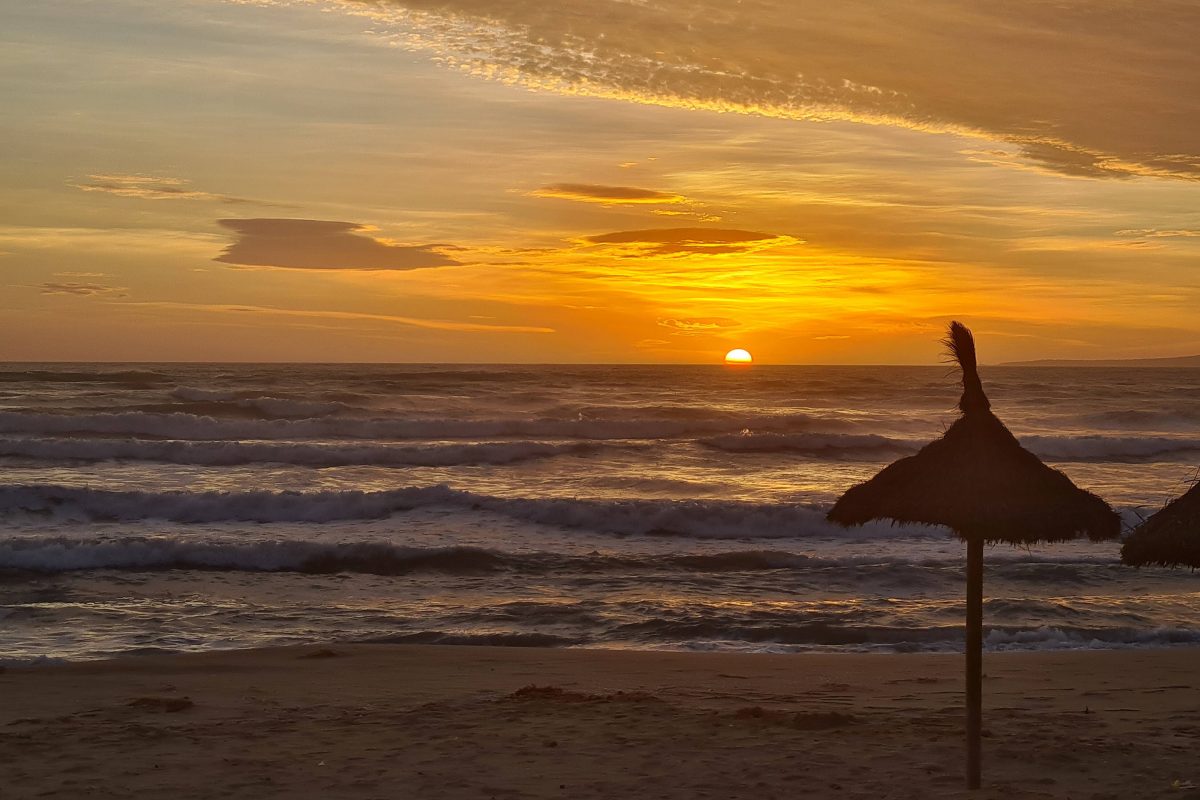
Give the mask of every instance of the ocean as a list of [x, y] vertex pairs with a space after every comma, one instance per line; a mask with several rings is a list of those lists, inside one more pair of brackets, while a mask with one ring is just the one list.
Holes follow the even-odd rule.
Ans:
[[[845, 530], [825, 522], [824, 513], [845, 489], [940, 434], [956, 418], [957, 374], [944, 367], [6, 364], [0, 375], [0, 663], [335, 641], [403, 642], [738, 651], [953, 651], [963, 646], [964, 545], [946, 529], [881, 523]], [[1200, 369], [984, 367], [981, 372], [994, 409], [1026, 446], [1116, 507], [1130, 526], [1188, 488], [1200, 463]], [[1119, 565], [1119, 543], [1074, 542], [1023, 549], [995, 545], [985, 552], [985, 646], [992, 650], [1200, 645], [1200, 575], [1185, 570], [1131, 569]]]

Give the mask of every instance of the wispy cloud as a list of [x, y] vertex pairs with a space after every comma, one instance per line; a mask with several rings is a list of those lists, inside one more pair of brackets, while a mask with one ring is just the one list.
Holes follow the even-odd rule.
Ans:
[[426, 319], [394, 315], [333, 310], [316, 310], [233, 304], [214, 304], [162, 301], [123, 302], [121, 306], [128, 306], [242, 315], [372, 322], [377, 322], [435, 330], [476, 332], [544, 334], [555, 333], [554, 329], [550, 327], [475, 323], [450, 320]]
[[540, 187], [530, 192], [531, 196], [595, 203], [606, 205], [668, 205], [688, 202], [688, 198], [678, 194], [649, 189], [621, 186], [610, 186], [591, 184], [565, 183], [557, 183]]
[[196, 200], [211, 201], [228, 204], [278, 205], [258, 200], [198, 190], [190, 187], [190, 181], [181, 178], [130, 174], [94, 174], [88, 176], [88, 181], [70, 184], [83, 191], [105, 193], [122, 197], [149, 200]]
[[790, 236], [752, 231], [732, 229], [704, 228], [666, 228], [615, 232], [584, 237], [583, 241], [588, 244], [622, 247], [648, 254], [671, 256], [739, 254], [802, 243], [799, 239]]
[[657, 320], [658, 326], [671, 329], [674, 335], [689, 335], [708, 334], [739, 327], [740, 323], [732, 319], [719, 317], [705, 318], [686, 317], [688, 318], [661, 318]]
[[[593, 0], [488, 2], [484, 0], [330, 0], [346, 12], [371, 16], [379, 34], [392, 22], [394, 41], [406, 47], [433, 50], [441, 61], [478, 76], [557, 93], [619, 99], [629, 102], [819, 121], [840, 120], [989, 139], [1014, 145], [1026, 160], [1063, 174], [1094, 178], [1148, 176], [1200, 179], [1200, 154], [1193, 133], [1200, 125], [1200, 52], [1186, 32], [1200, 27], [1200, 8], [1174, 2], [1169, 13], [1132, 15], [1127, 3], [1051, 3], [1023, 0], [983, 7], [968, 0], [954, 0], [917, 6], [903, 0], [881, 0], [872, 4], [830, 3], [797, 12], [787, 0], [734, 4], [721, 0], [674, 0], [615, 3], [600, 15]], [[1047, 34], [1070, 30], [1048, 46]]]
[[289, 269], [336, 270], [410, 270], [457, 265], [461, 263], [442, 252], [455, 247], [443, 244], [403, 245], [365, 234], [373, 228], [362, 223], [299, 219], [259, 219], [218, 219], [220, 225], [238, 234], [238, 239], [224, 250], [215, 261], [244, 266], [258, 266]]
[[114, 295], [125, 291], [125, 287], [117, 287], [91, 282], [44, 282], [38, 286], [43, 294], [60, 295], [92, 296], [101, 295]]
[[1114, 235], [1123, 236], [1145, 238], [1200, 238], [1200, 229], [1152, 229], [1128, 229], [1116, 231]]

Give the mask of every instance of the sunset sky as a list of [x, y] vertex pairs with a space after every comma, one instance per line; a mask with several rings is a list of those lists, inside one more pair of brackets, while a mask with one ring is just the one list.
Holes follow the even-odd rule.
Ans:
[[1192, 2], [885, 0], [834, 3], [787, 0], [105, 0], [5, 4], [0, 11], [0, 172], [0, 359], [108, 361], [719, 362], [730, 348], [745, 347], [758, 363], [935, 363], [944, 322], [961, 318], [981, 337], [981, 359], [1163, 357], [1200, 352], [1200, 6]]

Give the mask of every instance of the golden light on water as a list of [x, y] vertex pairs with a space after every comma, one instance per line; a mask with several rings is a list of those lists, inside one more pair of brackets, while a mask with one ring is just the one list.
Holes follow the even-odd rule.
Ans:
[[747, 350], [738, 348], [730, 351], [725, 355], [725, 363], [730, 364], [749, 364], [753, 362], [753, 357]]

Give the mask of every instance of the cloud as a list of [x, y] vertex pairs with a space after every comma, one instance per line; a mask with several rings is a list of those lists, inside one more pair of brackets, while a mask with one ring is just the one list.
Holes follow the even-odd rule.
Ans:
[[556, 332], [552, 327], [474, 323], [449, 320], [427, 319], [383, 314], [329, 310], [290, 309], [277, 307], [230, 304], [214, 304], [162, 301], [142, 302], [123, 302], [121, 306], [156, 308], [170, 310], [192, 310], [201, 312], [334, 320], [347, 321], [379, 322], [434, 330], [500, 333], [523, 333], [546, 334]]
[[239, 238], [225, 249], [216, 261], [244, 266], [259, 266], [290, 269], [341, 270], [410, 270], [447, 266], [459, 266], [460, 262], [446, 255], [443, 251], [457, 249], [444, 244], [401, 245], [360, 233], [372, 229], [360, 223], [298, 219], [259, 219], [218, 219], [220, 225], [237, 233]]
[[1158, 13], [1143, 13], [1129, 0], [1064, 1], [1026, 0], [989, 4], [960, 0], [806, 4], [801, 10], [788, 0], [731, 3], [727, 0], [662, 0], [658, 2], [490, 0], [333, 0], [343, 11], [371, 16], [378, 30], [393, 22], [394, 40], [405, 47], [432, 50], [440, 61], [477, 76], [546, 91], [682, 108], [820, 121], [840, 120], [989, 139], [1019, 147], [1027, 161], [1064, 174], [1092, 178], [1155, 176], [1200, 180], [1200, 145], [1194, 133], [1200, 126], [1200, 52], [1191, 33], [1200, 26], [1200, 6], [1176, 1]]
[[735, 320], [727, 318], [661, 318], [656, 321], [659, 326], [671, 329], [674, 335], [690, 335], [707, 333], [740, 327], [740, 323]]
[[113, 287], [98, 283], [82, 282], [46, 282], [38, 285], [43, 294], [90, 296], [112, 294], [124, 291], [124, 287]]
[[189, 181], [180, 178], [140, 175], [104, 174], [88, 175], [89, 182], [70, 184], [76, 188], [89, 192], [101, 192], [123, 197], [151, 200], [201, 200], [212, 201], [228, 204], [243, 204], [276, 205], [251, 199], [207, 192], [189, 188]]
[[661, 205], [677, 204], [688, 202], [688, 198], [678, 194], [634, 187], [597, 185], [593, 184], [557, 183], [543, 186], [529, 193], [533, 196], [597, 203], [605, 205], [631, 205], [638, 204]]
[[701, 228], [666, 228], [644, 230], [624, 231], [584, 237], [583, 242], [594, 245], [625, 246], [642, 254], [663, 255], [730, 254], [750, 252], [801, 243], [798, 239], [790, 236], [735, 229]]
[[1126, 236], [1152, 238], [1196, 238], [1200, 237], [1200, 229], [1177, 229], [1173, 230], [1151, 229], [1126, 229], [1117, 231], [1116, 230], [1115, 235], [1120, 236]]

